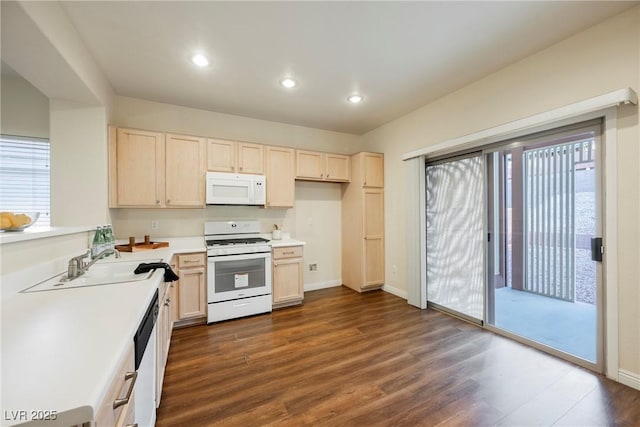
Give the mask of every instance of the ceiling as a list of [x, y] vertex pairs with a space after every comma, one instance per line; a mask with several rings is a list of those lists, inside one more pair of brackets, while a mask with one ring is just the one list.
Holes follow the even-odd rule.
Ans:
[[[61, 3], [70, 19], [117, 94], [218, 112], [349, 133], [362, 134], [557, 42], [639, 3], [610, 1], [448, 2], [214, 2], [159, 1], [121, 2], [69, 1]], [[211, 61], [208, 67], [198, 68], [189, 61], [194, 52], [205, 53]], [[298, 79], [299, 87], [287, 90], [277, 83], [286, 74]], [[363, 94], [365, 101], [356, 105], [348, 103], [346, 97], [353, 92]]]

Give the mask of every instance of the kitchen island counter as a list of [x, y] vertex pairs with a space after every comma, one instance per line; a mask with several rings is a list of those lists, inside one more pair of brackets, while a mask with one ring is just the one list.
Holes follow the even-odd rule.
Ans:
[[[24, 425], [69, 426], [94, 420], [98, 409], [117, 370], [133, 343], [133, 337], [157, 288], [163, 279], [164, 270], [156, 270], [149, 279], [142, 281], [50, 291], [2, 293], [2, 426]], [[169, 239], [169, 248], [122, 254], [120, 261], [162, 259], [168, 263], [175, 253], [205, 252], [204, 243], [202, 237]], [[2, 278], [3, 285], [24, 290], [43, 279], [25, 273]], [[46, 421], [33, 420], [47, 416], [51, 419]], [[101, 263], [116, 261], [111, 257]]]

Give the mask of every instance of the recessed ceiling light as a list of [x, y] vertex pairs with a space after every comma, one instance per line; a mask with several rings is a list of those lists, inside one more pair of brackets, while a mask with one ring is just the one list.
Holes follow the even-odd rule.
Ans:
[[362, 102], [364, 98], [361, 95], [357, 94], [352, 94], [346, 99], [351, 103], [356, 104]]
[[191, 59], [194, 64], [200, 67], [205, 67], [209, 65], [209, 61], [204, 55], [200, 54], [194, 54]]
[[281, 85], [286, 88], [293, 88], [297, 86], [298, 84], [298, 82], [294, 79], [290, 77], [286, 77], [282, 79], [281, 78], [280, 83]]

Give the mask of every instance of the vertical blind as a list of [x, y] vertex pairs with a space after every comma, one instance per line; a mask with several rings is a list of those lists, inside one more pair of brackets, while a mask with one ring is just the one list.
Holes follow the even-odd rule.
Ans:
[[484, 313], [484, 299], [483, 294], [484, 276], [484, 185], [483, 156], [475, 156], [426, 166], [426, 253], [427, 301], [447, 310], [482, 321]]
[[0, 211], [27, 212], [40, 212], [40, 217], [34, 226], [50, 226], [50, 146], [48, 140], [34, 138], [0, 135]]
[[576, 295], [576, 221], [588, 224], [588, 218], [577, 218], [591, 212], [582, 210], [576, 214], [576, 207], [580, 207], [576, 200], [576, 170], [582, 166], [593, 167], [595, 159], [595, 143], [592, 135], [590, 138], [576, 142], [528, 150], [523, 153], [525, 203], [525, 246], [526, 252], [524, 289], [530, 292], [574, 302]]

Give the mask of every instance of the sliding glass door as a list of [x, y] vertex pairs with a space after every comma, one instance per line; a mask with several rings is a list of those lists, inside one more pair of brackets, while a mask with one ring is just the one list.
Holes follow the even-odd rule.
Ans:
[[490, 329], [595, 370], [602, 372], [602, 275], [601, 132], [599, 120], [487, 146], [482, 153], [426, 161], [426, 289], [428, 306], [442, 310], [486, 326]]
[[481, 153], [461, 158], [447, 159], [443, 161], [427, 164], [426, 171], [426, 236], [427, 256], [426, 267], [427, 289], [427, 301], [429, 305], [478, 322], [482, 322], [484, 311], [484, 204], [484, 162]]
[[513, 143], [487, 153], [488, 211], [488, 228], [489, 232], [487, 274], [488, 324], [595, 369], [601, 371], [601, 264], [597, 261], [601, 255], [601, 225], [600, 128], [598, 124], [554, 132]]

